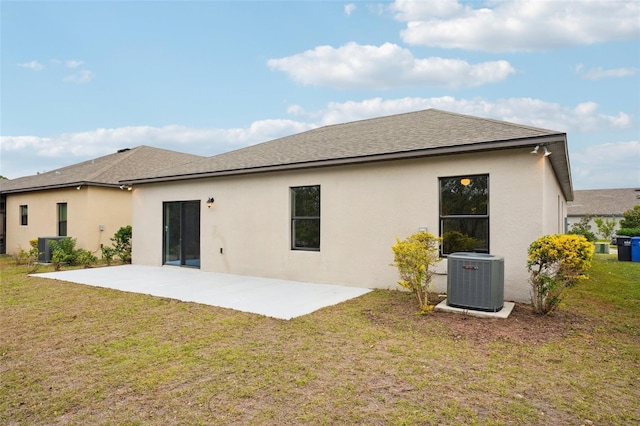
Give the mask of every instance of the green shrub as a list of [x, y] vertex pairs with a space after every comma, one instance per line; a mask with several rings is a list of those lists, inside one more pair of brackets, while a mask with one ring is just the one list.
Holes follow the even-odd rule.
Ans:
[[124, 263], [131, 263], [131, 252], [132, 248], [131, 243], [132, 231], [132, 227], [129, 225], [119, 229], [110, 240], [112, 241], [113, 247], [103, 246], [101, 247], [102, 257], [110, 266], [116, 256]]
[[85, 268], [89, 268], [97, 263], [97, 257], [89, 251], [85, 249], [76, 249], [76, 260], [77, 264], [81, 265]]
[[57, 240], [52, 240], [48, 242], [51, 250], [51, 261], [54, 267], [54, 270], [59, 271], [62, 265], [66, 264], [70, 266], [81, 265], [87, 268], [97, 263], [97, 257], [89, 251], [85, 249], [76, 249], [76, 245], [77, 239], [68, 237]]
[[49, 245], [51, 252], [51, 260], [55, 270], [58, 271], [63, 264], [74, 265], [77, 263], [77, 250], [75, 249], [76, 241], [76, 238], [63, 238], [59, 240], [53, 240], [49, 241]]
[[587, 241], [591, 242], [595, 242], [597, 239], [596, 235], [593, 232], [589, 231], [583, 231], [585, 230], [579, 231], [575, 230], [571, 230], [566, 234], [571, 235], [581, 236], [584, 237]]
[[613, 233], [615, 229], [616, 225], [616, 220], [613, 218], [605, 218], [597, 217], [593, 219], [597, 226], [599, 235], [605, 239], [609, 239]]
[[30, 246], [30, 250], [27, 251], [21, 248], [18, 253], [15, 257], [16, 265], [27, 265], [27, 274], [34, 273], [38, 269], [39, 265], [38, 261], [40, 253], [38, 249], [38, 239], [33, 239], [29, 241]]
[[624, 219], [620, 222], [620, 228], [640, 228], [640, 205], [637, 205], [632, 208], [626, 211], [623, 214]]
[[615, 233], [619, 236], [637, 237], [640, 236], [640, 228], [621, 228]]
[[113, 242], [115, 251], [117, 255], [122, 261], [124, 263], [131, 263], [131, 254], [132, 248], [131, 244], [132, 232], [132, 228], [129, 224], [128, 226], [122, 227], [116, 232], [111, 240]]
[[570, 231], [566, 234], [575, 235], [579, 235], [583, 236], [588, 240], [586, 241], [595, 242], [597, 238], [591, 230], [590, 220], [592, 219], [592, 215], [587, 215], [582, 218], [576, 223], [572, 224]]
[[117, 253], [115, 248], [107, 246], [103, 246], [101, 247], [102, 259], [108, 264], [106, 265], [111, 265], [112, 262]]
[[397, 283], [402, 287], [411, 291], [416, 296], [419, 307], [421, 313], [426, 313], [432, 309], [428, 299], [429, 287], [433, 274], [432, 266], [439, 260], [438, 248], [440, 239], [427, 232], [421, 231], [411, 235], [404, 240], [396, 239], [396, 243], [392, 248], [394, 255], [394, 263], [390, 266], [394, 266], [398, 269], [401, 280]]
[[585, 273], [589, 269], [595, 247], [582, 236], [557, 234], [544, 236], [533, 242], [529, 247], [527, 269], [531, 273], [530, 282], [532, 286], [532, 302], [534, 313], [547, 314], [553, 311], [559, 304], [566, 290], [576, 284], [579, 280], [587, 278]]

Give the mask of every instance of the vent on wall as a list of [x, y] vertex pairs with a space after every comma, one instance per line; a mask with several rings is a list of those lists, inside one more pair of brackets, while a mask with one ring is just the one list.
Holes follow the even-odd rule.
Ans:
[[447, 305], [455, 307], [474, 310], [497, 312], [502, 309], [504, 302], [504, 257], [487, 254], [475, 253], [459, 253], [451, 253], [448, 257], [447, 288]]

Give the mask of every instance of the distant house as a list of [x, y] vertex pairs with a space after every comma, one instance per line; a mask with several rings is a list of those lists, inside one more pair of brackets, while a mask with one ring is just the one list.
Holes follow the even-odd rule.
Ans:
[[113, 154], [43, 173], [10, 180], [0, 180], [0, 193], [2, 212], [2, 253], [15, 254], [21, 249], [29, 250], [29, 241], [40, 237], [67, 236], [77, 238], [77, 247], [94, 252], [100, 257], [101, 244], [111, 245], [110, 239], [119, 228], [131, 224], [131, 193], [118, 181], [139, 173], [153, 173], [160, 169], [193, 161], [204, 157], [144, 146], [131, 149], [124, 149]]
[[[441, 250], [443, 257], [454, 251], [472, 251], [505, 256], [505, 297], [509, 300], [530, 301], [526, 267], [528, 245], [542, 235], [564, 231], [567, 204], [573, 197], [565, 133], [431, 109], [422, 111], [327, 126], [130, 179], [122, 182], [133, 187], [133, 263], [147, 265], [176, 265], [226, 273], [375, 288], [395, 288], [398, 277], [390, 247], [395, 241], [423, 229], [445, 238]], [[437, 289], [446, 288], [446, 260], [438, 266]]]
[[608, 219], [614, 219], [618, 225], [623, 218], [623, 213], [637, 205], [640, 205], [640, 189], [628, 188], [621, 188], [617, 189], [606, 189], [578, 190], [574, 191], [574, 200], [568, 203], [567, 223], [569, 231], [572, 225], [578, 222], [583, 218], [587, 216], [593, 217], [589, 223], [593, 232], [597, 234], [597, 226], [593, 219], [597, 217]]

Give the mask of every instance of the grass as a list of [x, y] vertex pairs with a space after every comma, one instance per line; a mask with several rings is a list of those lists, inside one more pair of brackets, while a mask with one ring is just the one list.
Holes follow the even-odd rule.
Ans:
[[508, 320], [489, 320], [439, 313], [418, 317], [411, 294], [380, 290], [290, 321], [285, 321], [203, 305], [25, 276], [25, 267], [15, 267], [8, 257], [1, 258], [0, 423], [20, 425], [277, 424], [487, 424], [631, 424], [640, 422], [640, 264], [615, 261], [615, 256], [597, 255], [590, 280], [573, 289], [554, 316], [536, 317], [527, 305], [518, 304]]

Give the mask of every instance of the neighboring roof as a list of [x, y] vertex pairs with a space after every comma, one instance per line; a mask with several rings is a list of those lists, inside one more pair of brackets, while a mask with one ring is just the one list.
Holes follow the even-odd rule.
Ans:
[[433, 109], [420, 111], [382, 117], [323, 127], [218, 155], [187, 164], [125, 180], [128, 184], [200, 178], [225, 175], [296, 169], [417, 157], [524, 147], [540, 144], [548, 146], [553, 155], [549, 157], [567, 200], [573, 199], [565, 133], [501, 121], [459, 114]]
[[0, 180], [0, 193], [13, 193], [85, 185], [118, 187], [123, 179], [142, 173], [152, 174], [161, 169], [205, 158], [200, 156], [146, 146], [140, 146], [132, 149], [124, 149], [112, 154], [54, 170], [29, 176], [8, 180]]
[[622, 216], [624, 212], [640, 204], [640, 189], [628, 188], [623, 188], [619, 189], [576, 190], [574, 193], [574, 201], [567, 203], [568, 216], [584, 216], [588, 215], [599, 216]]

